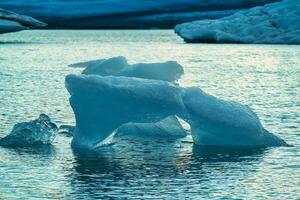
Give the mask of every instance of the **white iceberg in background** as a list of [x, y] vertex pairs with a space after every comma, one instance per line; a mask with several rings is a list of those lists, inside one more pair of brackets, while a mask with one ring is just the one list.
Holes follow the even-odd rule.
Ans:
[[246, 11], [241, 11], [230, 16], [215, 20], [206, 20], [198, 21], [177, 25], [175, 28], [175, 32], [183, 38], [186, 42], [213, 43], [254, 43], [277, 44], [300, 44], [300, 5], [298, 0], [283, 0], [283, 1], [266, 5], [261, 7], [256, 7]]
[[186, 136], [187, 136], [186, 130], [182, 127], [178, 119], [174, 116], [170, 116], [168, 117], [163, 119], [157, 122], [153, 123], [134, 123], [130, 122], [122, 125], [117, 129], [116, 136], [129, 136], [127, 135], [134, 136], [146, 137], [155, 138], [162, 138], [173, 139], [182, 138]]
[[13, 12], [1, 9], [0, 10], [0, 34], [4, 33], [15, 32], [25, 30], [32, 27], [36, 28], [38, 27], [42, 27], [46, 26], [46, 24], [40, 21], [28, 16], [22, 15], [17, 14]]
[[162, 63], [141, 63], [129, 65], [126, 58], [122, 56], [117, 56], [119, 57], [115, 57], [108, 59], [101, 59], [71, 64], [70, 67], [79, 68], [86, 68], [82, 72], [82, 74], [91, 74], [103, 76], [107, 76], [111, 75], [116, 76], [121, 76], [143, 78], [148, 79], [161, 80], [173, 82], [179, 79], [184, 73], [183, 67], [175, 61], [170, 61]]
[[93, 149], [97, 144], [105, 139], [122, 125], [128, 123], [155, 123], [167, 117], [176, 115], [191, 125], [193, 139], [195, 144], [212, 146], [217, 145], [252, 147], [259, 146], [274, 146], [287, 145], [283, 140], [268, 132], [263, 128], [256, 114], [249, 108], [238, 103], [221, 100], [206, 94], [199, 89], [195, 88], [183, 88], [165, 81], [127, 77], [88, 75], [68, 75], [66, 78], [66, 87], [70, 94], [70, 103], [75, 115], [76, 121], [76, 128], [72, 143], [73, 147], [80, 148]]
[[50, 145], [54, 139], [58, 131], [58, 130], [57, 126], [53, 123], [52, 123], [50, 119], [47, 115], [43, 114], [41, 114], [38, 119], [36, 119], [32, 121], [19, 123], [14, 126], [13, 129], [10, 134], [0, 140], [0, 146], [11, 147], [30, 147], [38, 145]]

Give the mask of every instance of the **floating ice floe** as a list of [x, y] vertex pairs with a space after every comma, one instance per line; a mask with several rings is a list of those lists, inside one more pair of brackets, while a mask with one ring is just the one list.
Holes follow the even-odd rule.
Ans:
[[182, 24], [175, 26], [175, 32], [183, 38], [186, 42], [205, 43], [254, 43], [277, 44], [300, 44], [300, 5], [298, 0], [284, 0], [276, 3], [266, 4], [265, 6], [252, 8], [246, 11], [241, 11], [230, 16], [215, 20], [208, 20], [196, 21]]
[[43, 27], [47, 25], [47, 24], [44, 23], [31, 17], [23, 15], [20, 15], [16, 13], [2, 9], [0, 9], [0, 34], [4, 33], [15, 32], [25, 30], [30, 28], [34, 28]]
[[0, 146], [11, 147], [29, 147], [37, 145], [50, 145], [54, 139], [58, 131], [58, 130], [57, 126], [53, 123], [52, 123], [50, 119], [47, 115], [43, 114], [41, 114], [38, 119], [36, 119], [32, 121], [19, 123], [14, 126], [13, 129], [10, 134], [0, 140]]
[[[170, 135], [167, 130], [171, 131], [173, 122], [168, 121], [168, 124], [164, 124], [165, 118], [176, 115], [185, 121], [190, 125], [194, 143], [199, 145], [216, 146], [241, 146], [245, 147], [266, 146], [274, 146], [287, 145], [284, 141], [264, 129], [255, 113], [248, 107], [235, 102], [227, 101], [222, 100], [207, 94], [198, 88], [185, 88], [178, 86], [166, 81], [131, 77], [115, 76], [83, 75], [68, 75], [66, 78], [66, 87], [70, 94], [70, 103], [73, 109], [76, 120], [76, 127], [72, 143], [73, 147], [92, 149], [98, 144], [119, 128], [129, 132], [145, 134], [144, 132], [157, 131], [159, 128], [158, 124], [163, 124], [165, 130], [160, 133]], [[180, 127], [174, 123], [175, 129], [179, 131]], [[131, 127], [126, 128], [127, 124]]]
[[81, 74], [91, 74], [103, 76], [107, 76], [111, 75], [116, 76], [121, 76], [142, 78], [149, 79], [161, 80], [173, 82], [179, 79], [184, 73], [183, 67], [175, 61], [170, 61], [162, 63], [141, 63], [129, 65], [126, 58], [122, 56], [115, 57], [108, 59], [101, 59], [90, 61], [77, 63], [70, 65], [70, 67], [79, 68], [85, 68]]

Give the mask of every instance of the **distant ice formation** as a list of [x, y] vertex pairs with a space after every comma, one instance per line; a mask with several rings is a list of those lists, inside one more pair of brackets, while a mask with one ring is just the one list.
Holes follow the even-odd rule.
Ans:
[[[194, 143], [199, 145], [216, 146], [241, 146], [245, 147], [266, 146], [274, 146], [287, 145], [284, 141], [264, 129], [255, 113], [248, 107], [235, 102], [222, 100], [207, 94], [198, 88], [184, 88], [167, 81], [142, 78], [109, 75], [105, 76], [92, 74], [83, 74], [81, 75], [68, 75], [66, 78], [66, 87], [70, 94], [70, 103], [73, 109], [76, 120], [76, 127], [72, 143], [73, 147], [92, 149], [98, 144], [119, 128], [120, 132], [130, 132], [133, 134], [157, 135], [174, 136], [178, 137], [184, 136], [182, 128], [178, 121], [174, 122], [174, 117], [177, 116], [190, 124]], [[119, 69], [115, 61], [112, 70]], [[156, 132], [152, 134], [151, 131]]]
[[13, 12], [1, 9], [0, 10], [0, 34], [4, 33], [15, 32], [25, 30], [32, 27], [42, 27], [46, 26], [46, 24], [40, 21], [28, 16], [22, 15], [17, 14]]
[[120, 57], [115, 57], [108, 59], [102, 59], [78, 63], [70, 65], [70, 67], [77, 67], [85, 68], [81, 74], [91, 74], [103, 76], [113, 75], [114, 76], [121, 76], [143, 78], [148, 79], [161, 80], [173, 82], [179, 79], [184, 73], [183, 67], [175, 61], [170, 61], [163, 63], [141, 63], [129, 65], [125, 57], [119, 56]]
[[52, 123], [50, 119], [47, 115], [43, 114], [41, 114], [38, 119], [36, 119], [32, 121], [19, 123], [14, 126], [13, 129], [10, 134], [0, 140], [0, 146], [11, 147], [29, 147], [37, 145], [50, 145], [54, 139], [58, 131], [58, 130], [57, 126], [53, 123]]
[[20, 13], [38, 18], [48, 23], [50, 28], [91, 28], [95, 29], [102, 28], [173, 28], [176, 24], [201, 19], [213, 19], [230, 15], [238, 10], [245, 9], [255, 6], [264, 4], [268, 2], [273, 2], [278, 0], [228, 0], [224, 1], [216, 0], [173, 0], [171, 1], [165, 0], [79, 0], [18, 0], [0, 0], [0, 7]]
[[215, 20], [206, 20], [198, 21], [177, 25], [175, 28], [175, 32], [183, 38], [186, 42], [203, 43], [253, 43], [276, 44], [300, 44], [300, 5], [298, 0], [283, 0], [283, 1], [266, 5], [261, 7], [256, 7], [246, 11], [241, 11], [230, 16]]

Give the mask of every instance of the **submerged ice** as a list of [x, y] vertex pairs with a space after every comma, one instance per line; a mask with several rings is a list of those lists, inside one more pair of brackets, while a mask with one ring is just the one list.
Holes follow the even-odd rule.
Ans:
[[0, 140], [0, 146], [13, 147], [29, 147], [37, 145], [50, 145], [54, 139], [58, 131], [58, 130], [57, 126], [53, 123], [52, 123], [50, 119], [47, 115], [43, 114], [42, 114], [36, 119], [28, 122], [24, 122], [16, 124], [10, 134]]
[[[98, 74], [67, 75], [66, 80], [66, 87], [71, 95], [70, 102], [74, 112], [76, 120], [76, 126], [72, 143], [73, 147], [85, 148], [92, 149], [111, 134], [116, 131], [120, 134], [146, 135], [155, 136], [155, 134], [168, 137], [184, 137], [186, 134], [178, 121], [174, 121], [174, 117], [177, 116], [182, 119], [190, 125], [194, 143], [199, 145], [218, 146], [242, 146], [246, 147], [263, 146], [274, 146], [287, 145], [284, 141], [264, 129], [256, 114], [248, 107], [232, 101], [225, 101], [204, 93], [200, 88], [184, 88], [167, 81], [142, 78], [119, 76], [104, 75]], [[112, 65], [112, 72], [121, 66]]]
[[300, 5], [298, 0], [284, 0], [279, 2], [265, 5], [261, 7], [257, 7], [244, 11], [237, 12], [233, 15], [215, 20], [208, 20], [196, 21], [182, 24], [175, 26], [175, 32], [181, 36], [186, 42], [221, 43], [256, 43], [279, 44], [300, 44]]

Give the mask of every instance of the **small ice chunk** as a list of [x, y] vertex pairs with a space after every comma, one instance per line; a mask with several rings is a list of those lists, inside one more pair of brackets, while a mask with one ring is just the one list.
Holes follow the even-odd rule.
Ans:
[[165, 138], [175, 139], [184, 137], [187, 135], [186, 131], [181, 125], [179, 121], [176, 116], [170, 116], [166, 118], [159, 121], [155, 123], [127, 123], [118, 128], [116, 136], [122, 136], [131, 135], [143, 137]]
[[58, 131], [58, 130], [57, 126], [53, 123], [51, 121], [49, 117], [45, 114], [40, 114], [39, 118], [32, 121], [19, 123], [14, 126], [13, 129], [10, 134], [0, 140], [0, 146], [13, 147], [29, 147], [37, 145], [50, 145], [54, 139]]

